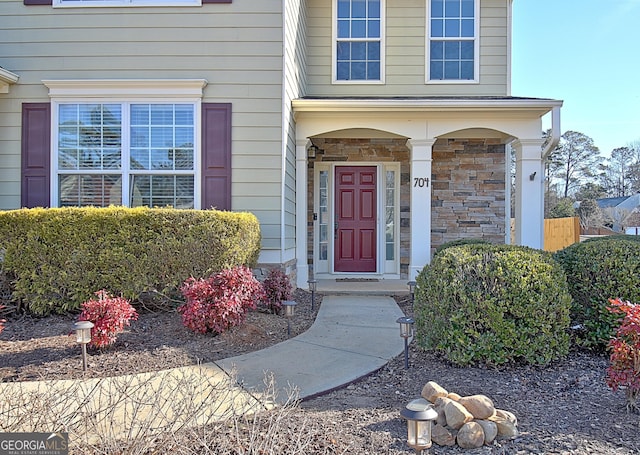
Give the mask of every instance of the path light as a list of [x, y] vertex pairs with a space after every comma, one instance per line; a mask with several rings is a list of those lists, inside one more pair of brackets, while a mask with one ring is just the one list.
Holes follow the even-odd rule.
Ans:
[[287, 333], [289, 337], [291, 333], [290, 326], [290, 320], [293, 316], [295, 312], [295, 307], [297, 304], [295, 301], [287, 300], [282, 302], [282, 303], [284, 310], [284, 315], [287, 319]]
[[76, 335], [76, 341], [81, 344], [82, 350], [83, 371], [87, 371], [87, 357], [86, 346], [91, 340], [91, 330], [94, 326], [93, 322], [87, 321], [78, 321], [73, 325]]
[[406, 284], [408, 284], [410, 292], [410, 300], [412, 311], [413, 309], [415, 295], [416, 281], [410, 281]]
[[413, 329], [414, 319], [407, 317], [399, 317], [396, 322], [400, 324], [400, 335], [404, 340], [405, 367], [405, 369], [409, 369], [408, 362], [408, 339], [413, 336]]
[[407, 420], [407, 444], [415, 450], [417, 454], [421, 454], [424, 449], [430, 448], [432, 444], [431, 435], [432, 423], [437, 417], [437, 413], [429, 402], [422, 398], [411, 400], [400, 412], [401, 417]]
[[309, 279], [311, 280], [308, 280], [309, 289], [311, 293], [312, 299], [312, 303], [311, 307], [312, 311], [314, 311], [315, 297], [315, 293], [317, 289], [317, 280], [313, 279]]

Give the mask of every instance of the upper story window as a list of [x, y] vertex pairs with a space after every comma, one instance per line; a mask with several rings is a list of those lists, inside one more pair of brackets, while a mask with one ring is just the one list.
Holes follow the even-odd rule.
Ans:
[[427, 49], [428, 59], [427, 82], [451, 81], [468, 82], [478, 82], [479, 24], [479, 0], [428, 0], [429, 14]]
[[138, 6], [199, 6], [202, 4], [202, 0], [53, 0], [53, 7], [115, 7]]
[[334, 82], [370, 82], [379, 83], [384, 82], [384, 0], [334, 0], [334, 35], [335, 39], [334, 56]]

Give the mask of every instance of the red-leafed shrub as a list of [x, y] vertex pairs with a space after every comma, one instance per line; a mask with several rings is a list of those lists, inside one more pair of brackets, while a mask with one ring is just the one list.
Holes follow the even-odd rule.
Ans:
[[243, 322], [248, 310], [256, 308], [257, 303], [265, 299], [264, 290], [260, 282], [256, 280], [250, 269], [244, 266], [240, 266], [224, 270], [206, 279], [196, 279], [192, 277], [186, 280], [180, 290], [187, 301], [177, 309], [182, 316], [182, 321], [185, 326], [194, 331], [200, 333], [212, 332], [218, 334]]
[[117, 335], [123, 332], [125, 327], [129, 325], [131, 320], [137, 320], [138, 314], [126, 299], [119, 297], [114, 297], [104, 290], [96, 291], [97, 300], [91, 299], [81, 304], [82, 311], [79, 317], [79, 321], [90, 321], [95, 325], [91, 330], [91, 339], [90, 346], [99, 348], [111, 345], [116, 341]]
[[291, 299], [292, 295], [292, 286], [288, 276], [284, 272], [279, 269], [270, 269], [266, 278], [263, 283], [263, 285], [266, 296], [265, 304], [271, 312], [278, 313], [282, 306], [283, 301]]
[[611, 304], [608, 308], [612, 313], [623, 316], [622, 321], [616, 331], [616, 335], [608, 344], [610, 351], [610, 365], [607, 371], [607, 385], [614, 391], [622, 387], [625, 391], [627, 402], [627, 410], [634, 412], [640, 412], [640, 405], [639, 401], [640, 395], [640, 305], [618, 299], [609, 299]]
[[[2, 332], [4, 328], [4, 323], [7, 321], [4, 319], [0, 319], [0, 333]], [[2, 305], [0, 305], [0, 310], [4, 309], [5, 307]]]

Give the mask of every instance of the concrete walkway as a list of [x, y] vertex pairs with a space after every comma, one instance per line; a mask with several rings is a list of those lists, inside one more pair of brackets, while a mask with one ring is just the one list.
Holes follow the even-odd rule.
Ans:
[[392, 298], [381, 296], [325, 296], [313, 325], [308, 331], [296, 337], [266, 349], [215, 362], [226, 371], [235, 370], [241, 386], [250, 391], [263, 389], [265, 374], [272, 373], [276, 381], [280, 400], [287, 398], [285, 391], [289, 385], [296, 388], [301, 399], [308, 398], [340, 387], [378, 370], [394, 357], [403, 352], [404, 346], [396, 320], [404, 314]]

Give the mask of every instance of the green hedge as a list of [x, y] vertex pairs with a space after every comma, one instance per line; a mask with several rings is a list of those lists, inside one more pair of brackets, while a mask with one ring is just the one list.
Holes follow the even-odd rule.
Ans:
[[22, 300], [33, 313], [41, 315], [75, 310], [97, 290], [105, 289], [114, 294], [134, 300], [149, 292], [174, 293], [188, 276], [204, 277], [223, 269], [238, 265], [255, 266], [260, 248], [260, 227], [255, 215], [247, 213], [236, 213], [211, 210], [186, 210], [110, 207], [94, 208], [29, 209], [0, 212], [0, 250], [2, 254], [2, 271], [14, 278], [14, 298]]
[[440, 254], [445, 249], [457, 246], [472, 244], [490, 244], [490, 242], [484, 239], [478, 238], [463, 238], [461, 239], [453, 240], [445, 243], [441, 245], [436, 249], [434, 253], [434, 257]]
[[569, 346], [568, 327], [571, 298], [562, 268], [547, 253], [524, 247], [504, 245], [466, 245], [444, 249], [418, 276], [415, 302], [417, 341], [423, 348], [440, 352], [457, 365], [484, 364], [495, 366], [523, 361], [534, 365], [544, 365], [567, 354]]
[[606, 310], [610, 298], [619, 298], [633, 302], [640, 302], [640, 242], [632, 236], [612, 236], [574, 244], [555, 253], [554, 258], [564, 267], [573, 301], [571, 316], [573, 323], [584, 327], [583, 331], [578, 333], [576, 341], [582, 346], [601, 350], [605, 348], [609, 340], [615, 331], [619, 318]]
[[593, 237], [586, 239], [583, 243], [591, 242], [595, 242], [603, 240], [625, 240], [637, 242], [640, 242], [640, 236], [624, 234], [613, 234], [615, 235], [603, 236]]

